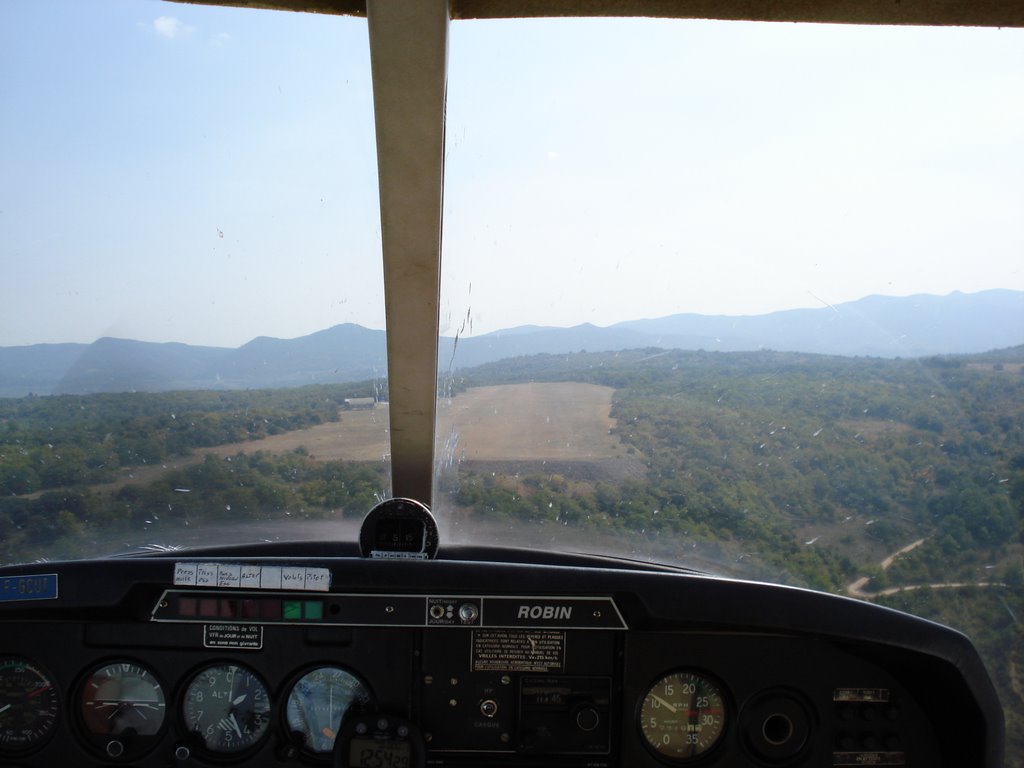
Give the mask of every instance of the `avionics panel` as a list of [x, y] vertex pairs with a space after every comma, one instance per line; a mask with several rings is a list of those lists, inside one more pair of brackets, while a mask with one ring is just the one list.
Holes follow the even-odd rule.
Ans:
[[[597, 768], [893, 765], [1000, 766], [1002, 722], [989, 682], [969, 641], [951, 630], [863, 603], [794, 589], [692, 576], [611, 568], [458, 561], [406, 562], [321, 558], [308, 563], [277, 559], [274, 566], [327, 571], [329, 589], [254, 589], [173, 584], [175, 563], [154, 559], [46, 564], [55, 589], [0, 604], [0, 765], [264, 766], [353, 764], [383, 756], [407, 765]], [[31, 565], [0, 570], [0, 578], [22, 582], [36, 575]]]

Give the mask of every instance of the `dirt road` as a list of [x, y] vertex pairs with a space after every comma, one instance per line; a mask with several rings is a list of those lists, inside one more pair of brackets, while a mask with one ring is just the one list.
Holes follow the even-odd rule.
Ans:
[[[870, 581], [870, 577], [865, 576], [859, 578], [847, 585], [846, 591], [850, 596], [863, 599], [869, 599], [881, 596], [888, 596], [903, 592], [927, 589], [952, 589], [970, 587], [1003, 587], [1008, 586], [1001, 582], [954, 582], [899, 586], [888, 588], [874, 592], [865, 591], [864, 586]], [[880, 566], [883, 571], [887, 570], [898, 557], [915, 549], [924, 543], [925, 539], [921, 538], [902, 548], [893, 553], [880, 562]]]
[[[864, 576], [859, 578], [847, 585], [846, 590], [849, 595], [864, 599], [883, 593], [872, 593], [864, 591], [863, 587], [870, 581], [870, 576]], [[883, 571], [887, 570], [898, 557], [911, 551], [922, 545], [926, 539], [921, 538], [889, 555], [879, 564]]]

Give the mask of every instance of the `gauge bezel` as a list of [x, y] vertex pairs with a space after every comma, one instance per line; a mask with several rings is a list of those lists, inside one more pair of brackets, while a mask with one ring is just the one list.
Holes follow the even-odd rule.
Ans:
[[[293, 736], [294, 730], [288, 722], [288, 707], [295, 688], [299, 681], [312, 672], [323, 669], [340, 670], [356, 679], [368, 695], [368, 702], [365, 713], [370, 713], [376, 709], [376, 694], [363, 675], [351, 668], [333, 661], [324, 661], [306, 665], [290, 676], [282, 688], [281, 703], [279, 709], [278, 720], [288, 743], [293, 746], [304, 759], [325, 763], [331, 761], [333, 752], [318, 752], [308, 748], [304, 742], [300, 743]], [[346, 720], [344, 715], [336, 734], [336, 740]], [[357, 711], [356, 715], [365, 714]]]
[[[176, 692], [176, 705], [174, 709], [177, 720], [177, 728], [189, 748], [201, 755], [203, 759], [209, 762], [236, 762], [244, 760], [264, 748], [269, 741], [276, 715], [277, 702], [273, 694], [274, 689], [258, 671], [248, 664], [229, 658], [209, 661], [190, 670], [183, 678]], [[235, 667], [243, 670], [257, 680], [263, 687], [266, 694], [269, 706], [265, 716], [265, 726], [263, 731], [253, 743], [236, 751], [224, 751], [210, 748], [201, 733], [189, 729], [189, 718], [186, 712], [189, 690], [199, 679], [201, 675], [210, 670], [225, 667]]]
[[49, 683], [55, 700], [55, 712], [46, 730], [36, 739], [22, 746], [14, 747], [0, 744], [0, 754], [5, 758], [10, 757], [19, 758], [37, 751], [46, 746], [57, 731], [63, 712], [63, 699], [60, 688], [55, 678], [46, 667], [24, 656], [18, 654], [0, 655], [0, 667], [7, 662], [18, 663], [33, 670], [44, 680]]
[[[761, 690], [747, 699], [737, 714], [737, 725], [739, 729], [739, 742], [744, 752], [753, 760], [764, 763], [781, 764], [795, 763], [807, 755], [813, 744], [813, 735], [820, 726], [819, 716], [813, 705], [802, 691], [784, 685]], [[780, 742], [770, 741], [764, 731], [766, 717], [780, 714], [788, 721], [791, 728], [790, 737]]]
[[[639, 740], [648, 753], [661, 762], [673, 766], [694, 766], [699, 765], [714, 756], [727, 741], [727, 736], [733, 726], [733, 715], [735, 711], [729, 690], [718, 676], [710, 673], [699, 667], [678, 667], [660, 673], [642, 688], [635, 707], [634, 724]], [[721, 699], [723, 708], [723, 727], [713, 743], [698, 755], [677, 757], [664, 754], [650, 741], [643, 728], [642, 715], [643, 706], [655, 687], [667, 678], [683, 674], [692, 675], [705, 681], [716, 688]]]
[[[106, 760], [121, 762], [134, 760], [152, 751], [164, 737], [168, 729], [173, 703], [169, 697], [169, 690], [162, 679], [150, 666], [132, 657], [112, 657], [95, 662], [87, 667], [73, 689], [74, 714], [72, 718], [80, 740]], [[137, 734], [128, 741], [120, 738], [121, 734], [101, 734], [94, 731], [88, 726], [84, 710], [86, 687], [95, 674], [107, 668], [127, 664], [146, 673], [156, 684], [163, 696], [163, 717], [156, 733], [145, 735]], [[124, 747], [124, 753], [116, 756], [109, 754], [106, 747], [113, 740], [121, 740]]]

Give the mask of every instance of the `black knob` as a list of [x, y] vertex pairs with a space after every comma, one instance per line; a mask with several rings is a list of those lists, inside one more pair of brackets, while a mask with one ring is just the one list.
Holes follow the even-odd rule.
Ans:
[[600, 715], [593, 707], [587, 707], [580, 710], [576, 716], [576, 722], [578, 727], [584, 731], [592, 731], [596, 729], [600, 723]]

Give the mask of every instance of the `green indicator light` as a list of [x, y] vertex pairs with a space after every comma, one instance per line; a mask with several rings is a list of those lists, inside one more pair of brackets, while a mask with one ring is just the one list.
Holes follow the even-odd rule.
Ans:
[[306, 601], [304, 604], [304, 615], [306, 619], [322, 620], [323, 616], [323, 605], [321, 601]]
[[283, 603], [283, 618], [287, 620], [290, 619], [301, 619], [302, 615], [302, 604], [300, 601], [292, 600], [285, 600]]

